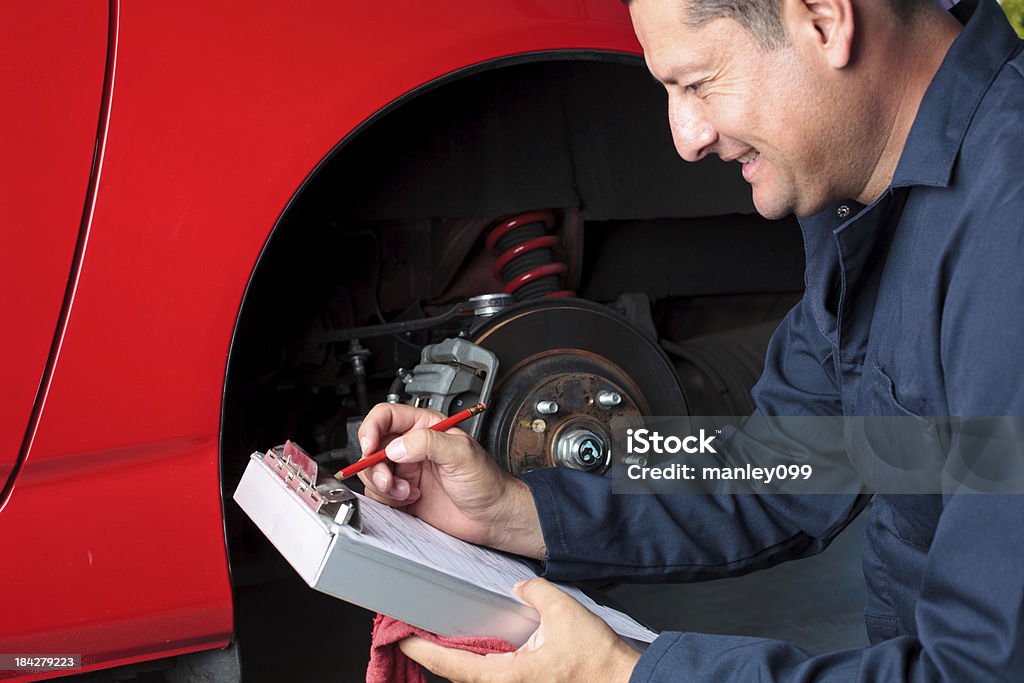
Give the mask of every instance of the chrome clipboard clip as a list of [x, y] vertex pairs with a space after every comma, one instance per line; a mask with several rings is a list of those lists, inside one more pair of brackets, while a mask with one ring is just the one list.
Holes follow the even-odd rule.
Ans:
[[357, 531], [362, 531], [357, 496], [345, 485], [330, 475], [321, 477], [318, 470], [318, 465], [301, 447], [289, 440], [283, 445], [269, 450], [262, 456], [263, 462], [271, 468], [295, 494], [297, 498], [314, 512], [330, 518], [334, 523], [351, 527]]

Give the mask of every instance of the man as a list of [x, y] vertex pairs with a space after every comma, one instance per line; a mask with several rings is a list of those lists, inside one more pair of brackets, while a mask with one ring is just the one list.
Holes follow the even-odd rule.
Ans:
[[[1024, 334], [1024, 193], [1020, 156], [1024, 151], [1024, 56], [995, 0], [963, 0], [951, 16], [925, 0], [633, 0], [629, 10], [649, 68], [668, 90], [670, 125], [679, 154], [692, 162], [712, 153], [741, 163], [759, 213], [776, 219], [794, 211], [800, 218], [807, 251], [806, 293], [774, 335], [754, 397], [759, 415], [1024, 416], [1024, 365], [1018, 353]], [[539, 610], [543, 624], [529, 643], [516, 653], [483, 657], [408, 638], [401, 649], [433, 671], [457, 681], [1024, 681], [1024, 495], [875, 496], [862, 559], [870, 596], [865, 611], [871, 646], [813, 657], [778, 640], [664, 632], [642, 656], [558, 589], [540, 579], [523, 584], [520, 595]], [[457, 430], [444, 434], [420, 429], [440, 418], [406, 406], [377, 406], [359, 431], [364, 453], [387, 441], [394, 472], [383, 464], [363, 474], [370, 495], [411, 512], [455, 536], [545, 561], [545, 576], [558, 579], [690, 580], [737, 574], [821, 550], [865, 505], [862, 496], [613, 496], [607, 479], [561, 469], [536, 471], [517, 479], [501, 471], [476, 443]], [[847, 442], [847, 455], [858, 472], [866, 467], [859, 448]]]

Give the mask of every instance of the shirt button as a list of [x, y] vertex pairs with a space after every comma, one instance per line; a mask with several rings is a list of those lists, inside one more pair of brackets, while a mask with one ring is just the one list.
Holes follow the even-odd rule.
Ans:
[[837, 209], [837, 216], [842, 219], [844, 219], [848, 217], [850, 213], [850, 208], [846, 205], [840, 205]]

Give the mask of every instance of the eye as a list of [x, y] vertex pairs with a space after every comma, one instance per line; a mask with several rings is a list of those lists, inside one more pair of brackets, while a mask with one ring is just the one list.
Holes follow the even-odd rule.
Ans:
[[699, 95], [702, 88], [707, 82], [706, 80], [701, 80], [687, 85], [683, 88], [685, 93], [690, 94]]

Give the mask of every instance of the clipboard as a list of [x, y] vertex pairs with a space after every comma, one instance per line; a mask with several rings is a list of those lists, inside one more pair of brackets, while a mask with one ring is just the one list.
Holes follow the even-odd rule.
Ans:
[[[456, 539], [403, 512], [356, 494], [332, 477], [319, 475], [316, 462], [291, 441], [266, 453], [253, 453], [233, 497], [243, 510], [311, 588], [365, 608], [382, 613], [437, 634], [448, 636], [497, 636], [518, 647], [525, 642], [541, 623], [538, 612], [511, 593], [513, 583], [537, 575], [531, 566], [524, 561]], [[623, 636], [640, 643], [650, 643], [657, 635], [621, 612], [599, 604], [574, 587], [557, 584], [588, 607]]]

